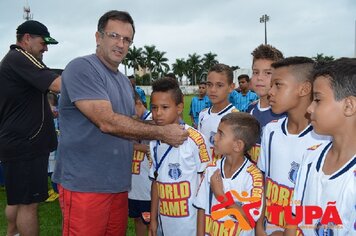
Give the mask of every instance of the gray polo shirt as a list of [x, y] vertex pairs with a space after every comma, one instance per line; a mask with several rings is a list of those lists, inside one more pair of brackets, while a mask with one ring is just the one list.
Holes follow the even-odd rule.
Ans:
[[53, 177], [54, 182], [59, 183], [65, 188], [74, 191], [84, 192], [113, 193], [129, 191], [131, 182], [131, 165], [133, 153], [133, 145], [132, 141], [104, 133], [81, 113], [73, 103], [80, 100], [105, 100], [110, 101], [114, 112], [129, 116], [133, 116], [135, 112], [132, 86], [128, 78], [120, 72], [112, 72], [94, 54], [88, 56], [77, 58], [70, 62], [65, 69], [62, 75], [62, 87], [59, 105], [59, 124], [60, 132], [57, 161]]

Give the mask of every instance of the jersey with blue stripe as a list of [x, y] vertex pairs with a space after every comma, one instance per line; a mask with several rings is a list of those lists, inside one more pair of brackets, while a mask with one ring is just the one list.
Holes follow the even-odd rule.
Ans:
[[327, 154], [332, 146], [332, 142], [310, 148], [306, 152], [301, 167], [299, 171], [293, 197], [293, 203], [299, 203], [303, 206], [317, 206], [321, 207], [324, 214], [328, 204], [336, 206], [337, 211], [342, 221], [342, 225], [335, 225], [331, 223], [328, 225], [322, 225], [320, 219], [314, 219], [311, 225], [307, 225], [303, 216], [303, 222], [298, 226], [303, 232], [305, 236], [310, 235], [316, 236], [356, 235], [356, 154], [345, 164], [341, 168], [330, 175], [325, 175], [322, 170], [324, 165]]
[[[265, 176], [266, 206], [274, 206], [286, 207], [291, 201], [295, 184], [297, 173], [305, 151], [309, 147], [323, 143], [329, 140], [328, 137], [317, 135], [313, 130], [312, 126], [308, 125], [303, 131], [298, 134], [290, 134], [287, 129], [288, 119], [287, 117], [278, 120], [278, 121], [268, 123], [265, 127], [262, 138], [260, 156], [258, 160], [258, 167], [264, 172]], [[267, 222], [266, 231], [269, 234], [279, 229], [276, 225], [270, 224], [271, 220], [271, 214], [266, 208], [266, 218]], [[285, 226], [284, 216], [283, 218], [282, 216], [277, 226]]]

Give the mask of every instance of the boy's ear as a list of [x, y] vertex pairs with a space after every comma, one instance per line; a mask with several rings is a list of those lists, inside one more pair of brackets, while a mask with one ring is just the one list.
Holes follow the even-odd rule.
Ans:
[[243, 152], [245, 146], [244, 142], [240, 139], [238, 139], [234, 141], [233, 144], [233, 150], [236, 152]]
[[356, 97], [354, 96], [348, 96], [350, 97], [346, 97], [344, 101], [344, 113], [346, 117], [350, 117], [355, 115], [356, 113]]
[[309, 95], [312, 93], [312, 83], [308, 81], [306, 81], [302, 83], [301, 86], [300, 93], [299, 91], [300, 96], [304, 96]]
[[179, 115], [181, 115], [183, 112], [184, 108], [184, 104], [183, 103], [179, 103], [177, 106]]
[[229, 86], [229, 92], [231, 93], [235, 88], [235, 83], [231, 83]]

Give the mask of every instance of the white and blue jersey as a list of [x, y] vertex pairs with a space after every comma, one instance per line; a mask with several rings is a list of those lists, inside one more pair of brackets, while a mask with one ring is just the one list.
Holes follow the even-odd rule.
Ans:
[[[313, 127], [309, 124], [303, 131], [298, 134], [290, 134], [287, 129], [288, 117], [277, 120], [277, 121], [268, 123], [265, 127], [262, 138], [260, 156], [258, 160], [258, 166], [265, 175], [266, 207], [271, 206], [284, 207], [289, 206], [292, 198], [297, 174], [299, 168], [302, 161], [305, 150], [314, 145], [318, 145], [330, 140], [328, 137], [318, 135], [313, 131]], [[267, 221], [266, 232], [269, 234], [277, 230], [285, 226], [284, 213], [282, 210], [282, 215], [277, 225], [271, 224], [272, 212], [269, 212], [266, 208], [266, 214], [265, 216]]]
[[[294, 206], [300, 205], [304, 207], [307, 206], [320, 206], [325, 214], [327, 206], [335, 206], [342, 223], [340, 226], [328, 221], [328, 225], [321, 225], [321, 219], [313, 219], [312, 224], [305, 222], [305, 217], [303, 217], [303, 222], [299, 224], [299, 228], [302, 230], [304, 235], [321, 236], [328, 235], [326, 236], [356, 235], [356, 152], [353, 156], [345, 165], [330, 175], [325, 175], [322, 170], [328, 153], [332, 145], [332, 141], [321, 145], [310, 148], [306, 151], [302, 164], [299, 171], [293, 197], [293, 203], [301, 203]], [[337, 215], [333, 213], [333, 219]]]

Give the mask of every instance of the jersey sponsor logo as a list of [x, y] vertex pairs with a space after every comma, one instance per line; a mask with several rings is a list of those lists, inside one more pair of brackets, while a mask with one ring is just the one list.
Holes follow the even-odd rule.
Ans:
[[171, 179], [175, 180], [179, 179], [182, 175], [182, 170], [179, 168], [180, 164], [178, 163], [170, 163], [168, 164], [169, 168], [168, 174]]
[[140, 170], [141, 164], [145, 157], [145, 153], [140, 151], [135, 150], [134, 152], [132, 164], [132, 174], [138, 175], [140, 174]]
[[183, 182], [171, 183], [167, 183], [157, 182], [158, 187], [159, 205], [159, 211], [161, 215], [172, 217], [184, 217], [189, 216], [189, 207], [188, 200], [191, 195], [190, 183], [187, 181], [181, 181]]
[[297, 173], [300, 166], [299, 164], [293, 161], [291, 164], [291, 168], [288, 175], [288, 179], [293, 183], [295, 184], [296, 182]]
[[200, 160], [202, 163], [210, 161], [209, 155], [207, 149], [207, 147], [204, 141], [204, 139], [201, 133], [196, 130], [192, 128], [188, 128], [187, 130], [189, 134], [189, 136], [194, 142], [198, 147], [199, 151], [199, 156]]
[[[271, 213], [268, 209], [272, 209], [267, 207], [272, 206], [277, 206], [284, 207], [290, 205], [290, 202], [293, 195], [293, 188], [288, 187], [284, 185], [282, 185], [274, 181], [267, 177], [266, 180], [266, 192], [265, 190], [266, 198], [266, 204], [267, 210], [265, 215], [269, 223], [270, 221], [271, 223], [271, 217], [272, 217]], [[274, 222], [276, 225], [284, 227], [286, 225], [285, 222], [284, 211], [283, 209], [279, 216], [278, 222]]]

